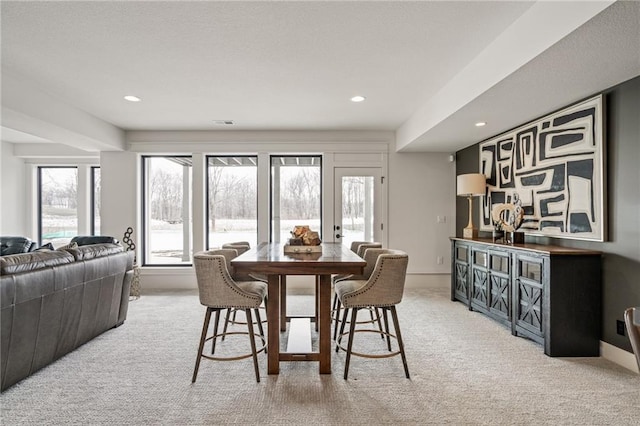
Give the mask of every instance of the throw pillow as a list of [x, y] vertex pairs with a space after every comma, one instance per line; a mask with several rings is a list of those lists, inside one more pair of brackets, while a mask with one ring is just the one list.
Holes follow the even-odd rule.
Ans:
[[67, 249], [74, 249], [78, 248], [78, 244], [75, 242], [70, 242], [69, 244], [59, 247], [58, 250]]
[[54, 247], [52, 243], [51, 242], [46, 244], [45, 244], [36, 249], [35, 251], [43, 251], [54, 250]]

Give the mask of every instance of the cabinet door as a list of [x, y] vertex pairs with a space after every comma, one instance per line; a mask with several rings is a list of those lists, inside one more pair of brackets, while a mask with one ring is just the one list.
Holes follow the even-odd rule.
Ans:
[[509, 253], [494, 251], [489, 251], [489, 272], [488, 287], [489, 285], [488, 295], [489, 299], [488, 304], [490, 313], [498, 319], [506, 323], [510, 322], [511, 314], [511, 288], [510, 284], [511, 280], [510, 274], [511, 270], [511, 263]]
[[469, 245], [457, 243], [454, 246], [454, 298], [463, 302], [468, 303], [469, 297]]
[[526, 335], [539, 341], [536, 337], [543, 337], [543, 320], [542, 305], [544, 293], [543, 283], [545, 278], [543, 275], [545, 258], [526, 255], [516, 253], [514, 256], [514, 270], [515, 284], [514, 289], [515, 293], [514, 298], [514, 316], [516, 332]]
[[488, 252], [477, 247], [471, 247], [471, 307], [482, 312], [488, 312], [488, 275]]

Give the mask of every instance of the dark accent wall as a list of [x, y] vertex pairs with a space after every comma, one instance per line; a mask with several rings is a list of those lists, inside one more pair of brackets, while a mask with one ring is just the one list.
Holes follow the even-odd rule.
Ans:
[[[602, 304], [602, 341], [631, 352], [631, 346], [627, 336], [619, 336], [616, 331], [616, 320], [622, 320], [624, 308], [640, 305], [640, 76], [605, 91], [606, 137], [606, 189], [608, 222], [607, 231], [608, 235], [605, 242], [590, 242], [557, 238], [535, 237], [526, 237], [527, 242], [591, 249], [603, 251]], [[475, 144], [456, 153], [456, 174], [477, 173], [479, 169], [479, 145]], [[456, 235], [460, 236], [468, 220], [466, 199], [458, 197], [456, 207]], [[479, 206], [478, 201], [474, 201], [474, 223], [477, 227]]]

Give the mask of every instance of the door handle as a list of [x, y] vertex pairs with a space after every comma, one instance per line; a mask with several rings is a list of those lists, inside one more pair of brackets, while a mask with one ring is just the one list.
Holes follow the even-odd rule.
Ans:
[[336, 234], [335, 236], [336, 238], [340, 238], [343, 236], [339, 234]]

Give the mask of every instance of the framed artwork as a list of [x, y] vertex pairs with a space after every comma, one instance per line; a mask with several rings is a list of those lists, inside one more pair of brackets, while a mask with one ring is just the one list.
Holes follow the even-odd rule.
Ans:
[[487, 194], [482, 200], [480, 230], [489, 231], [493, 229], [491, 215], [493, 204], [519, 202], [524, 210], [524, 218], [520, 230], [531, 235], [599, 241], [605, 241], [605, 194], [603, 96], [599, 95], [480, 143], [480, 172], [487, 177]]

